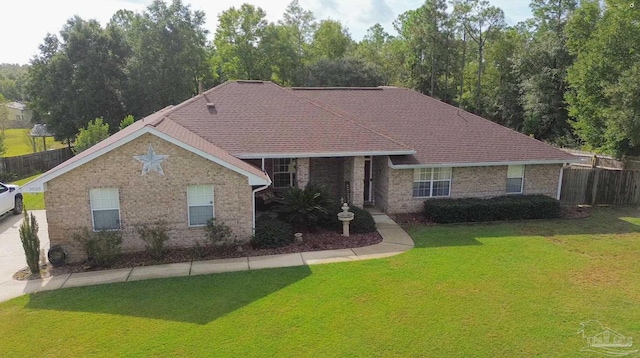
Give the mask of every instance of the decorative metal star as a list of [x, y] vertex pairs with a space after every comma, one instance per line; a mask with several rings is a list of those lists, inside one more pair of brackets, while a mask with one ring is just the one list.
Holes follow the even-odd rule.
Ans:
[[160, 175], [164, 175], [163, 169], [160, 164], [165, 159], [170, 155], [157, 155], [154, 150], [151, 144], [149, 144], [147, 155], [132, 156], [137, 160], [143, 163], [143, 167], [141, 175], [142, 177], [150, 171], [157, 171]]

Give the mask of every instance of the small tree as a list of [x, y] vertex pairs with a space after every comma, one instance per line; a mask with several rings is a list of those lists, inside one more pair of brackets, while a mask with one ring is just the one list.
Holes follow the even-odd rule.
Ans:
[[120, 122], [119, 126], [119, 130], [122, 130], [130, 125], [134, 123], [135, 120], [133, 116], [132, 115], [128, 115]]
[[24, 210], [24, 219], [19, 230], [20, 237], [26, 258], [27, 264], [32, 274], [36, 274], [40, 272], [39, 262], [40, 250], [40, 241], [38, 235], [38, 224], [33, 214], [27, 214], [27, 210]]
[[86, 128], [81, 128], [79, 133], [76, 139], [75, 152], [79, 153], [87, 149], [101, 141], [109, 137], [109, 126], [107, 123], [103, 123], [103, 118], [96, 118], [95, 120], [88, 123]]

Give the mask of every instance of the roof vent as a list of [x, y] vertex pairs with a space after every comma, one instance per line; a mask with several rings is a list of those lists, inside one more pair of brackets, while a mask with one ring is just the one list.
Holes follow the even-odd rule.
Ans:
[[215, 108], [215, 104], [212, 102], [207, 102], [206, 104], [207, 108], [211, 109], [214, 108]]

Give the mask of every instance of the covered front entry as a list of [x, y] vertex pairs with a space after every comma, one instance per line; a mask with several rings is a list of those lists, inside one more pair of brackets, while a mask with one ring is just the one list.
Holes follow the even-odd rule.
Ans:
[[247, 160], [257, 166], [263, 165], [264, 170], [268, 173], [273, 182], [271, 191], [277, 192], [292, 187], [304, 188], [309, 183], [313, 183], [323, 185], [335, 200], [342, 200], [352, 205], [363, 207], [365, 203], [372, 204], [374, 201], [372, 157], [356, 156], [352, 157], [285, 158], [267, 158], [263, 161], [259, 160]]

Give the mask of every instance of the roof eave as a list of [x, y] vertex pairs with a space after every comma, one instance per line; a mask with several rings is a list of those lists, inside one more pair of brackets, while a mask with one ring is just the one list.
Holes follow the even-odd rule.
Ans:
[[234, 156], [240, 159], [251, 159], [274, 158], [308, 158], [331, 157], [342, 157], [365, 156], [399, 155], [411, 155], [416, 154], [416, 150], [398, 150], [396, 151], [360, 151], [328, 152], [297, 152], [275, 153], [248, 153], [234, 154]]
[[542, 165], [579, 163], [582, 160], [578, 158], [572, 159], [529, 160], [511, 161], [490, 162], [466, 163], [445, 163], [423, 164], [424, 163], [416, 164], [393, 164], [390, 157], [389, 160], [389, 166], [393, 169], [408, 169], [440, 167], [471, 167], [494, 166], [517, 165]]

